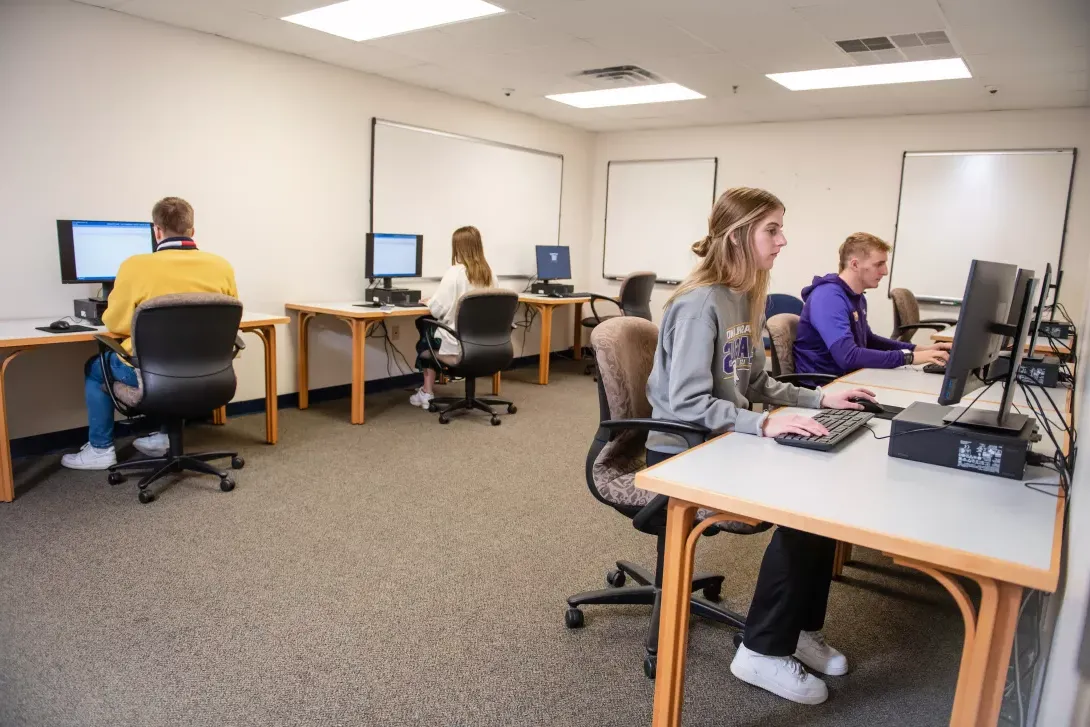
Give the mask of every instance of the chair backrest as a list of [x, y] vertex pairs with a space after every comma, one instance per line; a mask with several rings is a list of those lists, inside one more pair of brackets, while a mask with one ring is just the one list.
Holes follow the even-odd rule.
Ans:
[[229, 296], [209, 293], [186, 293], [160, 296], [138, 306], [132, 318], [132, 342], [142, 381], [142, 395], [138, 407], [142, 413], [171, 417], [191, 418], [205, 415], [230, 401], [236, 390], [236, 378], [233, 366], [234, 345], [242, 315], [242, 302]]
[[767, 319], [779, 314], [786, 313], [797, 315], [801, 315], [804, 305], [802, 300], [794, 296], [787, 294], [772, 293], [767, 296], [765, 317]]
[[622, 281], [618, 296], [619, 306], [625, 316], [641, 318], [648, 321], [652, 320], [650, 305], [651, 297], [657, 276], [654, 272], [642, 271], [629, 274]]
[[[599, 371], [598, 384], [601, 420], [651, 417], [651, 406], [646, 395], [647, 382], [653, 366], [659, 330], [651, 321], [626, 316], [607, 319], [593, 329], [591, 339]], [[634, 474], [645, 466], [646, 432], [625, 430], [611, 438], [609, 430], [599, 427], [587, 456], [586, 473], [588, 487], [597, 499], [631, 517], [653, 498], [654, 494], [634, 487]]]
[[910, 290], [902, 288], [890, 289], [890, 296], [893, 306], [893, 313], [894, 329], [890, 338], [903, 341], [911, 341], [912, 335], [915, 331], [899, 332], [901, 327], [914, 325], [920, 322], [920, 311], [917, 299]]
[[793, 348], [797, 335], [799, 320], [799, 315], [788, 313], [780, 313], [769, 318], [766, 322], [766, 327], [769, 332], [771, 347], [771, 367], [773, 376], [791, 374], [795, 373], [795, 365]]
[[512, 326], [518, 304], [518, 294], [504, 289], [488, 288], [471, 291], [460, 298], [455, 318], [455, 327], [462, 344], [462, 357], [457, 366], [460, 372], [467, 376], [483, 376], [492, 374], [507, 367], [513, 361], [513, 347], [511, 339]]

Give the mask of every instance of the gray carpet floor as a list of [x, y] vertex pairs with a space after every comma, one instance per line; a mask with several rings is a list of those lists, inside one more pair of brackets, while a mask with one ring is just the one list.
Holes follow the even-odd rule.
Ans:
[[[17, 461], [18, 500], [0, 507], [0, 726], [323, 725], [533, 726], [649, 725], [654, 688], [641, 671], [648, 608], [586, 607], [586, 628], [569, 632], [562, 623], [567, 595], [601, 587], [613, 559], [653, 563], [654, 541], [590, 495], [583, 478], [584, 457], [598, 418], [594, 384], [575, 364], [559, 365], [548, 388], [531, 385], [537, 370], [524, 368], [507, 376], [504, 391], [520, 409], [493, 428], [485, 416], [469, 415], [446, 426], [406, 403], [407, 392], [369, 395], [366, 426], [349, 425], [347, 400], [281, 412], [281, 444], [263, 445], [263, 415], [233, 418], [226, 427], [196, 426], [187, 430], [189, 450], [238, 448], [248, 460], [234, 493], [220, 493], [213, 478], [179, 479], [154, 504], [140, 505], [133, 482], [111, 488], [102, 474], [64, 471], [55, 456]], [[727, 670], [734, 652], [731, 629], [696, 621], [691, 631], [684, 722], [691, 727], [719, 725], [943, 725], [948, 721], [962, 639], [960, 616], [942, 588], [870, 551], [857, 552], [858, 562], [833, 586], [826, 634], [852, 661], [848, 676], [827, 679], [832, 696], [820, 707], [797, 706], [736, 681]], [[726, 574], [725, 599], [735, 610], [746, 610], [767, 537], [720, 535], [701, 543], [697, 568]]]

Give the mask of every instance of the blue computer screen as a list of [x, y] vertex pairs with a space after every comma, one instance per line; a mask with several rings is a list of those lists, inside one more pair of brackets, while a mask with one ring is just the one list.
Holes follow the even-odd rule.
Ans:
[[550, 246], [541, 245], [536, 246], [537, 276], [539, 280], [562, 280], [571, 278], [570, 249], [566, 246]]

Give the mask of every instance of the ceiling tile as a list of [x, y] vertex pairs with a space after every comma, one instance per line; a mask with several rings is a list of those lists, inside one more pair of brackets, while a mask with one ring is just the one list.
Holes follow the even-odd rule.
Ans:
[[225, 6], [217, 0], [187, 0], [183, 3], [176, 0], [128, 0], [118, 9], [125, 13], [181, 27], [189, 28], [203, 32], [230, 36], [232, 31], [263, 22], [263, 17], [246, 10]]
[[798, 7], [794, 11], [805, 23], [831, 41], [929, 31], [946, 29], [946, 24], [936, 0], [898, 0], [894, 2], [878, 0], [844, 0], [840, 2]]
[[1066, 47], [1085, 47], [1090, 36], [1090, 2], [1082, 0], [943, 0], [943, 10], [963, 53], [970, 54], [1006, 53], [1012, 50]]

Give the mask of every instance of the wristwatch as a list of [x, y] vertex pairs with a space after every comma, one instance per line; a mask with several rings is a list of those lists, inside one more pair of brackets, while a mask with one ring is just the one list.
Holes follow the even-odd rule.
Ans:
[[904, 365], [912, 365], [914, 361], [914, 353], [912, 349], [907, 349], [903, 351], [904, 355]]

